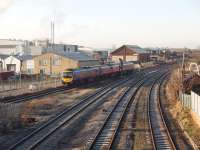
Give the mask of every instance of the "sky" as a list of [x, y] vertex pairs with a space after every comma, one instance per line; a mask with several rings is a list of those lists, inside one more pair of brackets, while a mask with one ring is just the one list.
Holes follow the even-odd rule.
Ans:
[[0, 0], [0, 39], [5, 39], [9, 38], [29, 40], [50, 38], [50, 24], [51, 20], [55, 20], [55, 41], [58, 43], [63, 42], [61, 43], [75, 44], [98, 48], [108, 48], [117, 47], [124, 44], [129, 44], [138, 45], [142, 47], [182, 47], [195, 48], [200, 47], [200, 0]]

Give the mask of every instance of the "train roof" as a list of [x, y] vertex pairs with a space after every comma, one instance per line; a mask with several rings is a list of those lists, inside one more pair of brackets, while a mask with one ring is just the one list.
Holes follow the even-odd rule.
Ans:
[[[72, 71], [70, 72], [77, 71], [88, 70], [95, 69], [96, 67], [96, 69], [101, 67], [102, 68], [115, 66], [119, 66], [119, 63], [109, 63], [111, 64], [99, 65], [91, 66], [87, 66], [80, 68], [71, 69], [67, 69], [63, 72], [67, 71], [66, 72]], [[136, 64], [140, 62], [136, 61], [131, 61], [129, 62], [125, 62], [124, 65], [132, 64]]]

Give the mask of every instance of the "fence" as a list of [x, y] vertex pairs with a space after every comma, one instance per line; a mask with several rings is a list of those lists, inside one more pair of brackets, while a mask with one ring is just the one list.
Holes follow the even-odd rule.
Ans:
[[190, 94], [182, 93], [180, 90], [179, 95], [181, 102], [182, 106], [186, 107], [187, 108], [191, 109], [191, 95]]
[[9, 96], [20, 94], [38, 91], [41, 90], [49, 88], [61, 86], [61, 82], [60, 78], [51, 78], [53, 79], [41, 80], [19, 80], [5, 81], [1, 80], [0, 83], [0, 97]]
[[193, 112], [197, 113], [200, 118], [200, 96], [194, 92], [192, 90], [191, 92], [191, 101], [192, 99], [191, 104], [191, 108]]
[[179, 91], [179, 95], [181, 102], [181, 103], [185, 108], [189, 108], [190, 109], [194, 112], [200, 117], [200, 96], [194, 92], [192, 91], [191, 90], [191, 94], [187, 94], [180, 92]]

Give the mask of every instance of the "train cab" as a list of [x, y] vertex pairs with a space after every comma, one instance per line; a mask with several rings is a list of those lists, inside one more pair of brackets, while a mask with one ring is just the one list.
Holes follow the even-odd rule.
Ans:
[[63, 71], [62, 76], [62, 83], [65, 84], [71, 84], [73, 81], [73, 71], [71, 70], [65, 70], [67, 71]]

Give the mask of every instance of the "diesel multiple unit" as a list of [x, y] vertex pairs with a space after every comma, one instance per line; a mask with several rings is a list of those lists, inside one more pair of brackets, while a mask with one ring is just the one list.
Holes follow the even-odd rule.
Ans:
[[123, 73], [125, 73], [132, 72], [134, 68], [134, 63], [130, 62], [129, 63], [119, 64], [113, 64], [98, 66], [91, 67], [78, 69], [70, 69], [63, 71], [62, 76], [62, 83], [65, 84], [81, 83], [85, 81], [91, 81], [101, 77], [106, 77], [116, 75]]

